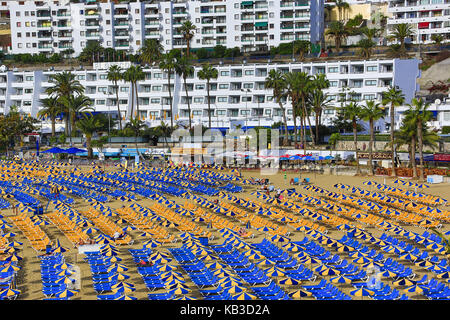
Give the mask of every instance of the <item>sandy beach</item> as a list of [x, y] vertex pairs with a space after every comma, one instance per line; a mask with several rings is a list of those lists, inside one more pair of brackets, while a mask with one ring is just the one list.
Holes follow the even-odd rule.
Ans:
[[[259, 171], [242, 171], [243, 177], [268, 178], [275, 188], [285, 189], [294, 187], [297, 192], [307, 195], [320, 196], [304, 189], [300, 186], [290, 186], [289, 182], [293, 177], [309, 178], [312, 184], [333, 192], [347, 193], [347, 191], [336, 189], [333, 185], [337, 183], [347, 184], [371, 191], [370, 186], [364, 185], [363, 182], [369, 180], [394, 186], [392, 177], [376, 177], [333, 176], [310, 173], [289, 173], [280, 172], [275, 175], [262, 176]], [[46, 297], [42, 294], [42, 285], [39, 262], [36, 251], [30, 246], [30, 242], [25, 238], [22, 232], [14, 226], [8, 231], [16, 233], [15, 240], [23, 243], [19, 255], [24, 259], [19, 262], [21, 269], [17, 275], [17, 288], [21, 293], [18, 299], [29, 300], [40, 300]], [[64, 254], [66, 261], [79, 267], [81, 272], [81, 290], [71, 300], [97, 300], [97, 294], [93, 288], [91, 271], [88, 264], [84, 259], [85, 255], [80, 255], [64, 234], [53, 224], [40, 226], [52, 241], [59, 239], [62, 246], [68, 250]], [[136, 291], [130, 294], [139, 299], [146, 299], [149, 292], [137, 270], [137, 266], [128, 250], [142, 248], [142, 243], [151, 238], [139, 236], [143, 231], [134, 230], [128, 233], [135, 242], [131, 245], [120, 245], [118, 257], [122, 259], [121, 263], [130, 269], [124, 273], [131, 277], [125, 281], [135, 285]], [[421, 189], [420, 192], [450, 199], [450, 189], [448, 184], [431, 185], [429, 189]], [[426, 274], [432, 278], [436, 278], [436, 274], [415, 265], [409, 261], [403, 260], [398, 260], [406, 266], [411, 267], [416, 275], [415, 279], [420, 279]], [[262, 201], [250, 194], [255, 191], [261, 187], [245, 185], [244, 192], [236, 194], [240, 198]], [[328, 235], [335, 240], [340, 240], [345, 233], [322, 223], [328, 230]], [[251, 232], [256, 236], [252, 239], [245, 240], [250, 244], [262, 241], [267, 235], [253, 228]], [[77, 210], [86, 210], [90, 207], [90, 203], [75, 197], [76, 202], [71, 207]], [[209, 229], [214, 237], [210, 244], [222, 244], [224, 239], [218, 231], [213, 229]], [[304, 233], [290, 228], [290, 240], [299, 241], [305, 237]], [[104, 204], [113, 210], [131, 204], [115, 200]], [[189, 296], [201, 299], [201, 295], [197, 287], [192, 282], [188, 281], [187, 286], [192, 290]], [[164, 245], [152, 250], [168, 253], [167, 248], [180, 247], [182, 243], [178, 242]], [[151, 208], [155, 205], [155, 201], [137, 196], [137, 202], [146, 207]], [[422, 234], [426, 230], [424, 229], [395, 222], [408, 230]], [[383, 231], [367, 225], [366, 230], [378, 237], [382, 236]], [[355, 288], [349, 285], [335, 284], [341, 291], [347, 294]], [[181, 205], [190, 200], [165, 195], [170, 199]], [[246, 227], [234, 217], [226, 217], [222, 215], [222, 217], [241, 227]], [[321, 278], [330, 279], [330, 276], [319, 276], [315, 282], [302, 281], [301, 285], [317, 284]], [[299, 288], [299, 285], [295, 286], [280, 285], [287, 293]], [[0, 212], [6, 219], [13, 214], [12, 209], [7, 209]], [[427, 299], [422, 295], [416, 295], [412, 293], [406, 293], [411, 299]], [[174, 228], [165, 228], [172, 234], [177, 235], [182, 232]], [[190, 278], [179, 266], [176, 271], [181, 272], [186, 280]], [[443, 224], [441, 230], [445, 232], [449, 231], [449, 224]], [[346, 252], [340, 254], [341, 258], [352, 260]], [[399, 258], [395, 255], [388, 254], [383, 252], [387, 257]], [[416, 243], [411, 242], [422, 250], [427, 250]], [[206, 227], [206, 222], [199, 222], [199, 226]], [[177, 266], [177, 262], [174, 258], [170, 263]], [[157, 290], [152, 293], [161, 293], [165, 290]], [[391, 285], [392, 279], [384, 282]], [[54, 209], [50, 204], [49, 213]], [[114, 222], [119, 217], [111, 217]], [[281, 278], [272, 278], [277, 282]], [[334, 250], [328, 248], [334, 255]], [[271, 217], [264, 217], [269, 221]], [[209, 197], [213, 200], [218, 197]], [[40, 200], [46, 204], [45, 199]], [[128, 224], [122, 224], [122, 228]], [[281, 208], [288, 211], [289, 209]]]

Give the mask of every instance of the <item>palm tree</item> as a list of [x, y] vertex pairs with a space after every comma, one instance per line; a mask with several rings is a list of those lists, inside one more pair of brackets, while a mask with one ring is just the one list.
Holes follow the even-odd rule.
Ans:
[[50, 118], [51, 122], [51, 136], [54, 137], [55, 135], [56, 118], [61, 111], [61, 106], [59, 105], [58, 98], [56, 97], [49, 97], [40, 100], [41, 106], [40, 110], [37, 115], [41, 119], [46, 117]]
[[134, 101], [136, 98], [136, 117], [140, 116], [139, 112], [139, 108], [138, 85], [138, 81], [146, 79], [145, 78], [145, 74], [140, 66], [131, 65], [125, 72], [123, 76], [124, 80], [131, 83], [132, 97], [131, 106], [131, 110], [130, 119], [132, 118], [134, 107]]
[[268, 75], [265, 80], [265, 89], [273, 89], [273, 96], [280, 107], [281, 111], [282, 111], [284, 130], [285, 133], [283, 141], [283, 145], [286, 146], [289, 144], [288, 139], [288, 131], [287, 124], [286, 111], [284, 107], [281, 99], [285, 96], [286, 82], [282, 72], [274, 69], [269, 71]]
[[431, 35], [431, 40], [434, 41], [437, 46], [440, 46], [441, 44], [444, 40], [444, 36], [441, 34], [435, 34]]
[[298, 138], [297, 129], [297, 121], [299, 101], [299, 91], [298, 89], [299, 85], [298, 76], [298, 72], [290, 72], [283, 75], [285, 85], [286, 95], [290, 98], [292, 107], [292, 111], [294, 127], [294, 143], [297, 147]]
[[299, 55], [299, 60], [303, 60], [305, 55], [305, 54], [309, 52], [311, 46], [311, 42], [310, 42], [306, 40], [297, 40], [293, 42], [293, 53]]
[[138, 53], [140, 61], [145, 64], [152, 65], [160, 59], [162, 55], [164, 49], [159, 40], [153, 39], [148, 39], [146, 40], [145, 40], [144, 44], [140, 49]]
[[394, 139], [395, 117], [395, 107], [401, 106], [404, 103], [405, 99], [404, 95], [401, 90], [394, 87], [390, 87], [387, 91], [383, 92], [382, 103], [384, 105], [390, 104], [390, 129], [391, 151], [392, 171], [391, 176], [396, 176], [395, 163], [395, 155], [394, 146], [395, 148]]
[[116, 65], [112, 65], [109, 69], [107, 74], [107, 78], [108, 80], [113, 82], [113, 86], [115, 91], [116, 97], [117, 110], [118, 114], [119, 124], [119, 128], [122, 132], [122, 116], [120, 111], [119, 90], [118, 81], [122, 80], [123, 79], [122, 70], [120, 66]]
[[137, 143], [137, 139], [140, 135], [141, 130], [145, 128], [146, 127], [144, 121], [140, 120], [137, 116], [136, 118], [132, 119], [127, 123], [125, 127], [130, 129], [134, 132], [135, 138], [135, 145], [136, 151], [139, 157], [143, 157], [142, 156], [139, 151]]
[[[314, 89], [315, 87], [320, 88], [325, 87], [326, 79], [322, 77], [314, 78], [309, 75], [305, 72], [299, 72], [298, 79], [299, 83], [299, 87], [298, 87], [301, 105], [302, 107], [302, 113], [304, 120], [303, 119], [306, 128], [306, 121], [308, 122], [311, 139], [313, 144], [315, 144], [315, 137], [312, 128], [310, 120], [310, 108], [307, 108], [307, 101], [308, 97]], [[306, 145], [304, 149], [306, 153]]]
[[334, 21], [332, 22], [331, 22], [328, 29], [326, 30], [325, 35], [330, 35], [333, 39], [334, 37], [336, 53], [337, 51], [338, 53], [342, 44], [343, 40], [345, 40], [349, 34], [349, 31], [345, 24], [340, 21]]
[[[75, 75], [69, 71], [64, 71], [50, 76], [48, 82], [52, 85], [46, 89], [46, 93], [50, 96], [57, 97], [59, 103], [65, 97], [67, 98], [71, 96], [76, 94], [80, 94], [84, 93], [84, 88], [78, 80], [76, 80]], [[63, 109], [60, 111], [64, 113], [65, 123], [65, 134], [68, 135], [69, 113]], [[60, 107], [64, 108], [64, 104], [60, 103]]]
[[366, 101], [366, 105], [362, 107], [361, 112], [361, 118], [365, 121], [369, 121], [370, 136], [369, 149], [369, 174], [372, 175], [374, 174], [373, 169], [372, 159], [373, 155], [373, 147], [375, 139], [374, 128], [374, 122], [384, 117], [384, 113], [382, 108], [380, 108], [380, 104], [375, 102], [374, 100], [369, 100], [371, 101]]
[[159, 66], [161, 70], [163, 70], [167, 72], [169, 99], [170, 104], [171, 122], [171, 129], [173, 130], [174, 127], [173, 122], [174, 116], [173, 109], [173, 105], [171, 89], [171, 76], [176, 67], [177, 59], [180, 55], [180, 52], [177, 50], [172, 50], [162, 55]]
[[182, 76], [185, 90], [188, 108], [189, 118], [189, 130], [193, 129], [192, 128], [191, 113], [189, 97], [187, 84], [186, 79], [194, 74], [194, 68], [191, 61], [189, 60], [187, 56], [183, 56], [178, 59], [177, 58], [177, 63], [175, 68], [176, 72], [179, 76]]
[[71, 138], [73, 134], [72, 128], [75, 128], [75, 123], [77, 116], [81, 113], [95, 110], [91, 107], [92, 105], [92, 100], [86, 96], [79, 94], [81, 95], [75, 96], [63, 97], [61, 102], [65, 107], [69, 114], [70, 122], [70, 126], [71, 130], [70, 134]]
[[338, 17], [340, 21], [344, 20], [345, 13], [350, 7], [349, 3], [348, 3], [343, 0], [336, 0], [335, 3], [336, 8], [337, 6], [338, 12]]
[[103, 125], [100, 120], [96, 117], [91, 115], [91, 116], [87, 115], [83, 119], [79, 120], [76, 124], [79, 130], [85, 135], [86, 139], [86, 146], [88, 150], [88, 158], [92, 158], [93, 156], [92, 143], [92, 137], [95, 132], [100, 129]]
[[409, 106], [413, 117], [413, 121], [415, 122], [417, 129], [418, 147], [419, 151], [420, 171], [420, 178], [423, 182], [424, 178], [424, 170], [423, 149], [424, 123], [426, 124], [432, 117], [432, 112], [428, 110], [430, 103], [425, 103], [422, 99], [418, 99], [414, 98]]
[[395, 40], [400, 43], [400, 48], [402, 52], [406, 51], [405, 43], [405, 39], [415, 34], [415, 32], [413, 29], [412, 25], [405, 23], [401, 23], [394, 26], [392, 31], [388, 38], [391, 41]]
[[332, 150], [335, 150], [337, 142], [341, 139], [341, 135], [338, 133], [332, 133], [330, 137], [328, 142], [330, 146], [330, 155], [332, 154]]
[[206, 80], [207, 82], [207, 89], [208, 109], [209, 127], [211, 130], [211, 119], [210, 98], [210, 80], [213, 79], [217, 79], [218, 75], [218, 71], [217, 69], [213, 67], [208, 63], [208, 64], [203, 65], [202, 69], [198, 72], [198, 75], [199, 79]]
[[365, 39], [367, 38], [359, 40], [357, 44], [357, 45], [360, 49], [359, 50], [359, 55], [364, 59], [370, 59], [371, 55], [372, 55], [372, 51], [376, 44], [375, 43], [375, 42], [370, 39]]
[[308, 98], [308, 103], [312, 106], [314, 111], [315, 117], [316, 144], [319, 144], [319, 128], [321, 124], [321, 119], [323, 110], [331, 106], [328, 99], [328, 94], [324, 93], [321, 89], [314, 89], [311, 93]]
[[183, 36], [183, 38], [186, 42], [186, 54], [189, 58], [190, 52], [190, 42], [191, 40], [194, 36], [194, 30], [196, 30], [196, 26], [189, 20], [186, 20], [179, 29], [180, 32]]
[[354, 145], [356, 162], [357, 166], [357, 174], [360, 174], [359, 158], [357, 142], [357, 122], [359, 118], [360, 120], [361, 114], [361, 107], [355, 102], [350, 102], [350, 103], [344, 106], [341, 110], [341, 112], [346, 120], [350, 120], [352, 122], [353, 134]]

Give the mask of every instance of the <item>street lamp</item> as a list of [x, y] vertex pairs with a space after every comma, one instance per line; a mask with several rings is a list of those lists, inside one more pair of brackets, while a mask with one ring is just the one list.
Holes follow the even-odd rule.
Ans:
[[251, 92], [250, 89], [241, 89], [241, 91], [246, 93], [245, 98], [246, 96], [246, 114], [245, 118], [246, 126], [246, 131], [248, 131], [248, 104], [247, 106], [248, 102], [248, 93]]

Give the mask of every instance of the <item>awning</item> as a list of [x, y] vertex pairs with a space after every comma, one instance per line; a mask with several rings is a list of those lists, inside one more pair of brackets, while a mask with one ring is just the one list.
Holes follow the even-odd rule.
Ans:
[[266, 27], [268, 26], [268, 22], [256, 22], [255, 25], [255, 27]]
[[253, 5], [254, 2], [252, 1], [245, 1], [241, 2], [241, 5], [244, 6], [249, 5]]
[[421, 29], [429, 28], [429, 24], [431, 23], [428, 22], [422, 22], [418, 23], [418, 28]]

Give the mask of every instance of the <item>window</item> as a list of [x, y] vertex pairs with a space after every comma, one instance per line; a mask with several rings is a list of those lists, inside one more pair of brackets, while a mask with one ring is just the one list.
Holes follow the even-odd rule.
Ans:
[[140, 19], [135, 19], [135, 23], [136, 25], [140, 24]]
[[375, 94], [364, 94], [363, 99], [366, 100], [375, 100], [376, 98]]
[[243, 96], [245, 97], [242, 97], [242, 102], [251, 102], [252, 100], [252, 98], [248, 96], [247, 97]]
[[269, 102], [273, 101], [273, 96], [267, 96], [266, 99], [267, 102]]
[[154, 85], [153, 87], [152, 85], [152, 91], [162, 91], [162, 86], [158, 86]]
[[367, 71], [370, 72], [376, 72], [377, 70], [377, 66], [367, 66]]
[[252, 89], [253, 87], [253, 83], [244, 83], [243, 86], [244, 89]]
[[272, 12], [269, 13], [269, 18], [274, 18], [274, 13]]
[[154, 73], [154, 75], [153, 75], [155, 79], [162, 79], [162, 73]]
[[217, 100], [220, 104], [221, 103], [227, 102], [228, 98], [227, 100], [227, 97], [218, 97]]
[[443, 121], [450, 121], [450, 111], [446, 111], [444, 112], [443, 113]]
[[111, 24], [111, 20], [106, 20], [106, 25], [110, 25]]
[[106, 30], [106, 35], [111, 35], [111, 30]]
[[244, 74], [245, 72], [245, 75], [254, 75], [254, 70], [245, 70]]
[[21, 16], [21, 12], [17, 11], [16, 14], [17, 17], [20, 17]]
[[80, 36], [84, 37], [85, 35], [85, 31], [80, 31]]
[[366, 80], [365, 83], [366, 86], [376, 86], [377, 84], [377, 80]]
[[170, 34], [171, 29], [170, 31], [170, 29], [166, 29], [166, 34]]
[[20, 38], [21, 38], [21, 33], [17, 33], [17, 37]]
[[203, 99], [204, 101], [203, 97], [194, 97], [194, 103], [200, 103], [198, 104], [203, 103]]
[[18, 48], [22, 48], [22, 43], [19, 43], [17, 44]]
[[194, 116], [201, 116], [202, 115], [202, 111], [200, 110], [195, 110], [192, 112]]
[[240, 27], [239, 25], [235, 25], [235, 31], [239, 31]]
[[244, 115], [249, 115], [250, 114], [250, 110], [242, 110], [241, 109], [240, 114], [246, 116]]
[[235, 36], [235, 41], [239, 41], [240, 37], [239, 36]]
[[139, 14], [139, 9], [135, 9], [135, 13], [138, 14]]
[[217, 116], [225, 116], [226, 115], [226, 111], [224, 110], [217, 110], [216, 112]]
[[219, 89], [228, 89], [229, 88], [229, 84], [219, 84]]
[[128, 92], [129, 91], [129, 87], [120, 87], [120, 92]]
[[26, 48], [31, 48], [31, 43], [26, 43]]
[[126, 99], [120, 99], [119, 102], [119, 104], [124, 105], [124, 104], [128, 104], [128, 100]]
[[139, 29], [135, 31], [136, 35], [140, 35], [140, 30]]
[[339, 67], [329, 67], [328, 70], [329, 73], [337, 73], [339, 69], [337, 68]]
[[235, 3], [234, 6], [234, 8], [238, 9], [239, 7], [239, 3]]
[[196, 18], [196, 23], [200, 23], [200, 18]]
[[220, 75], [223, 76], [229, 76], [229, 71], [221, 71]]
[[106, 9], [105, 12], [106, 14], [110, 14], [110, 9]]
[[199, 84], [195, 85], [195, 90], [204, 90], [206, 86], [203, 84]]
[[31, 106], [31, 101], [23, 101], [23, 106]]
[[16, 25], [17, 27], [21, 27], [21, 22], [17, 22]]
[[107, 74], [100, 74], [99, 77], [99, 79], [103, 80], [107, 80]]
[[141, 41], [140, 40], [136, 40], [136, 44], [138, 47], [141, 43]]
[[330, 87], [338, 87], [338, 81], [330, 81], [329, 84]]
[[99, 105], [105, 105], [106, 101], [103, 99], [101, 100], [96, 100], [96, 104]]
[[77, 80], [85, 80], [85, 75], [78, 75], [77, 78]]
[[27, 94], [32, 94], [33, 93], [33, 89], [31, 88], [26, 88], [25, 90], [24, 88], [24, 93]]
[[100, 93], [101, 92], [106, 93], [107, 91], [107, 87], [98, 87], [98, 92]]
[[165, 22], [166, 24], [170, 24], [170, 19], [166, 19]]
[[235, 20], [239, 20], [240, 16], [239, 14], [235, 14], [234, 17]]
[[334, 110], [330, 109], [324, 109], [323, 112], [325, 114], [330, 115], [334, 114]]
[[111, 41], [107, 41], [107, 46], [110, 47], [112, 46], [112, 42]]
[[151, 104], [160, 104], [160, 98], [152, 98], [150, 101]]
[[25, 16], [29, 16], [29, 11], [25, 11]]

